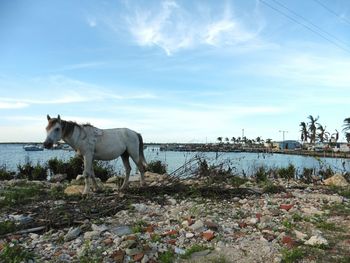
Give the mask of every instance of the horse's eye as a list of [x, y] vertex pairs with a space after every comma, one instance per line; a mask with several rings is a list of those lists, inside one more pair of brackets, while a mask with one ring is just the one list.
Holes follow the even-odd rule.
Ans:
[[57, 128], [55, 128], [55, 131], [58, 132], [60, 130], [57, 126]]

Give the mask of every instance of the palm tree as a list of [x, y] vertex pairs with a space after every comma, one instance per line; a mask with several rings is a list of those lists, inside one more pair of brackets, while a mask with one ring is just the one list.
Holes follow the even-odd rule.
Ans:
[[256, 141], [259, 145], [261, 141], [261, 137], [259, 135], [256, 139]]
[[347, 142], [348, 143], [350, 143], [350, 134], [348, 131], [345, 135]]
[[217, 141], [219, 141], [219, 144], [223, 143], [222, 142], [223, 137], [219, 137], [218, 136]]
[[231, 141], [234, 145], [236, 143], [236, 139], [237, 138], [233, 137], [232, 136]]
[[303, 142], [307, 141], [308, 137], [308, 135], [307, 126], [305, 122], [301, 122], [299, 126], [301, 127], [301, 141], [303, 141]]
[[324, 127], [320, 124], [318, 123], [317, 131], [318, 129], [319, 131], [318, 135], [317, 135], [320, 142], [328, 141], [329, 132], [326, 131], [326, 126]]
[[344, 120], [343, 128], [344, 126], [343, 131], [345, 131], [350, 130], [350, 117], [346, 118]]
[[308, 118], [310, 121], [309, 123], [310, 143], [315, 143], [316, 139], [316, 129], [317, 131], [316, 125], [319, 118], [319, 116], [315, 118], [311, 115], [309, 115]]
[[226, 143], [229, 144], [229, 140], [230, 141], [228, 137], [226, 137], [225, 140]]

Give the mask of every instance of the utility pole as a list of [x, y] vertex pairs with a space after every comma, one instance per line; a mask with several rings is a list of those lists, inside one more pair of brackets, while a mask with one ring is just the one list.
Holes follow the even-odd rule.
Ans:
[[242, 129], [242, 140], [244, 136], [244, 129]]
[[283, 139], [282, 144], [283, 142], [283, 146], [282, 150], [284, 151], [285, 145], [284, 146], [285, 137], [285, 133], [288, 133], [288, 131], [284, 130], [279, 130], [279, 132], [282, 132]]

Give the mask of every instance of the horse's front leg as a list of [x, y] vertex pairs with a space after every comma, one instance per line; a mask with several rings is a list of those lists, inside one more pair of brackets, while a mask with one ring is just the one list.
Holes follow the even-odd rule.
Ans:
[[86, 195], [90, 193], [90, 177], [92, 177], [92, 168], [93, 170], [92, 163], [92, 156], [88, 155], [85, 155], [84, 158], [84, 167], [83, 176], [85, 180], [85, 185], [83, 193], [83, 195]]

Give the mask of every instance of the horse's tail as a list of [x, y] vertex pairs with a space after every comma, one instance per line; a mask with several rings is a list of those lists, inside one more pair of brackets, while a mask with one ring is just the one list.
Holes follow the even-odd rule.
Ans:
[[143, 139], [141, 135], [142, 134], [137, 133], [137, 134], [139, 141], [139, 156], [140, 160], [139, 161], [141, 165], [142, 165], [145, 170], [147, 169], [147, 165], [148, 166], [144, 156], [144, 150], [143, 152], [144, 148]]

